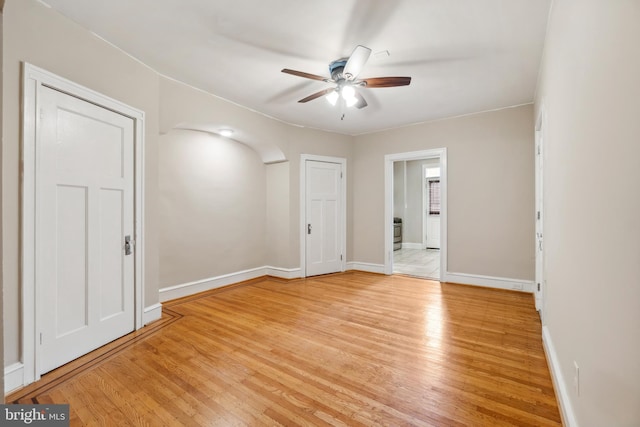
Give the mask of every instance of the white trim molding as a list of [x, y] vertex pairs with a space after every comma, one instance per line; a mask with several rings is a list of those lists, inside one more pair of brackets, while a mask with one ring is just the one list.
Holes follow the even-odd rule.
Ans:
[[270, 266], [265, 266], [266, 275], [279, 278], [286, 279], [294, 279], [302, 277], [302, 273], [300, 268], [282, 268]]
[[159, 290], [160, 298], [160, 302], [163, 302], [196, 294], [202, 292], [257, 278], [267, 275], [267, 267], [260, 267], [258, 268], [250, 269], [199, 280], [162, 288]]
[[144, 236], [144, 204], [145, 124], [145, 113], [126, 104], [61, 77], [28, 63], [23, 63], [22, 84], [22, 153], [23, 171], [21, 183], [22, 191], [21, 222], [22, 226], [20, 239], [22, 250], [21, 281], [22, 293], [22, 328], [20, 332], [22, 340], [23, 386], [40, 379], [39, 361], [40, 355], [37, 340], [40, 319], [38, 313], [38, 283], [36, 279], [36, 207], [37, 139], [39, 135], [39, 124], [40, 92], [42, 87], [48, 87], [62, 92], [129, 117], [134, 121], [135, 179], [134, 189], [135, 231], [134, 241], [135, 271], [134, 299], [135, 303], [135, 330], [143, 326], [144, 304], [143, 300], [145, 275], [144, 270], [145, 241]]
[[19, 362], [6, 366], [4, 369], [4, 391], [5, 395], [11, 392], [20, 388], [24, 385], [24, 365]]
[[143, 316], [143, 322], [145, 326], [155, 321], [160, 319], [162, 315], [162, 303], [157, 303], [145, 308]]
[[161, 303], [162, 302], [193, 295], [198, 293], [223, 287], [253, 279], [269, 276], [285, 279], [294, 279], [302, 277], [300, 268], [284, 268], [268, 266], [261, 267], [235, 272], [195, 281], [162, 288], [159, 291]]
[[550, 371], [560, 410], [563, 425], [567, 427], [579, 427], [576, 417], [571, 404], [567, 388], [566, 382], [563, 377], [560, 362], [556, 353], [548, 327], [543, 325], [542, 332], [542, 337], [543, 345]]
[[402, 245], [402, 249], [418, 249], [420, 250], [425, 249], [426, 246], [421, 243], [417, 243], [403, 242]]
[[348, 262], [346, 268], [347, 271], [354, 270], [367, 272], [383, 274], [385, 273], [383, 264], [379, 264], [359, 262]]
[[468, 274], [464, 273], [454, 273], [448, 272], [440, 280], [444, 282], [461, 284], [501, 289], [519, 291], [529, 293], [533, 293], [534, 289], [534, 281], [508, 278]]

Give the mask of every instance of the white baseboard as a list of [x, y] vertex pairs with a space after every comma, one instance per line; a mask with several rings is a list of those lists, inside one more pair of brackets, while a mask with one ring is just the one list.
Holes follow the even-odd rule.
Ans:
[[24, 366], [21, 362], [17, 362], [4, 368], [4, 391], [5, 395], [19, 388], [24, 386]]
[[403, 242], [402, 245], [402, 249], [425, 249], [424, 245], [421, 243], [413, 243]]
[[534, 293], [534, 281], [497, 277], [477, 275], [462, 273], [453, 273], [447, 272], [441, 279], [441, 281], [446, 282], [486, 287], [509, 290], [513, 290], [530, 293]]
[[201, 292], [218, 288], [267, 275], [267, 267], [258, 267], [260, 268], [251, 269], [218, 276], [168, 287], [159, 290], [160, 298], [160, 302], [163, 302], [192, 295]]
[[564, 379], [556, 351], [553, 344], [550, 333], [547, 326], [543, 326], [542, 333], [543, 346], [549, 366], [554, 387], [560, 408], [560, 412], [562, 419], [563, 425], [567, 427], [578, 427], [578, 423], [569, 398], [566, 382]]
[[284, 279], [294, 279], [302, 277], [301, 268], [294, 268], [288, 269], [270, 266], [265, 267], [267, 275]]
[[157, 303], [144, 309], [143, 318], [143, 325], [147, 325], [155, 321], [160, 319], [162, 315], [162, 303]]
[[283, 268], [271, 266], [257, 267], [259, 268], [250, 269], [186, 283], [160, 289], [160, 301], [163, 302], [192, 295], [201, 292], [214, 289], [267, 275], [285, 279], [293, 279], [302, 277], [301, 268]]
[[375, 273], [384, 274], [384, 265], [378, 264], [359, 262], [348, 262], [346, 265], [346, 269], [347, 271], [351, 270], [355, 270], [368, 272]]

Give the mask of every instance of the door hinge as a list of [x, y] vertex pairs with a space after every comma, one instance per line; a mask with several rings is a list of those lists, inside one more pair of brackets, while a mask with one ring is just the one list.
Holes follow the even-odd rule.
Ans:
[[537, 283], [537, 291], [539, 292], [541, 288], [541, 287], [540, 283]]
[[40, 120], [43, 120], [44, 118], [44, 111], [41, 107], [40, 112]]
[[540, 220], [541, 219], [541, 215], [540, 211], [537, 211], [537, 220]]
[[40, 340], [40, 345], [44, 344], [43, 343], [43, 333], [38, 334], [41, 336], [39, 336]]
[[343, 260], [343, 256], [341, 253], [340, 258], [341, 262]]
[[343, 172], [340, 173], [340, 177], [342, 180], [343, 176]]

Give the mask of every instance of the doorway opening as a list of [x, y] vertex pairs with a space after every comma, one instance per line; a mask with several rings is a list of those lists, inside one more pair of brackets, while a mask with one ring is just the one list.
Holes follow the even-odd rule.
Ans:
[[405, 274], [432, 280], [445, 281], [446, 265], [446, 149], [437, 149], [415, 152], [394, 154], [385, 157], [385, 219], [387, 226], [385, 245], [385, 274]]

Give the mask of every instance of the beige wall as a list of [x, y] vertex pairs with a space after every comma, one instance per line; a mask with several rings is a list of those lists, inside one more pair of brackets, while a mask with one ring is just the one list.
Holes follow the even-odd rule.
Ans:
[[156, 211], [157, 188], [158, 82], [157, 74], [50, 9], [33, 0], [8, 0], [4, 8], [3, 49], [4, 74], [3, 82], [2, 197], [2, 260], [4, 292], [4, 341], [5, 366], [20, 361], [20, 308], [19, 260], [20, 184], [19, 172], [20, 160], [20, 108], [21, 62], [28, 62], [141, 110], [145, 112], [146, 153], [145, 176], [145, 272], [146, 278], [145, 307], [158, 302], [157, 228]]
[[[160, 77], [160, 103], [161, 131], [167, 132], [174, 127], [189, 124], [213, 123], [215, 127], [230, 127], [235, 129], [234, 139], [241, 141], [237, 145], [245, 145], [257, 150], [263, 160], [267, 162], [273, 153], [280, 153], [287, 161], [266, 166], [266, 179], [256, 187], [246, 190], [266, 198], [266, 210], [262, 210], [262, 221], [266, 224], [264, 233], [268, 252], [260, 261], [253, 259], [254, 265], [246, 268], [254, 268], [268, 265], [281, 268], [298, 268], [300, 264], [300, 232], [299, 228], [300, 206], [300, 155], [305, 154], [346, 158], [348, 170], [351, 163], [352, 137], [294, 126], [264, 116], [178, 82]], [[162, 277], [163, 286], [189, 282], [186, 278], [172, 277], [170, 281]], [[226, 253], [238, 259], [228, 263], [228, 267], [244, 261], [245, 253], [239, 251], [234, 254]], [[347, 230], [350, 230], [351, 212], [348, 204]], [[348, 172], [347, 179], [349, 200], [351, 185]], [[236, 159], [238, 167], [244, 167], [244, 160]], [[184, 151], [187, 147], [176, 145], [177, 150]], [[172, 203], [173, 198], [166, 198], [163, 203]], [[163, 222], [160, 230], [169, 230]], [[239, 271], [227, 268], [229, 273]], [[213, 276], [199, 277], [205, 279]]]
[[290, 191], [290, 164], [288, 161], [274, 164], [265, 165], [266, 171], [266, 221], [265, 264], [273, 267], [296, 266], [295, 258], [290, 257], [290, 248], [293, 236], [299, 236], [290, 227], [292, 213], [290, 207], [291, 196]]
[[[566, 394], [580, 426], [640, 426], [640, 94], [640, 1], [580, 0], [556, 0], [551, 13], [536, 106], [540, 110], [543, 106], [547, 119], [543, 130], [545, 137], [544, 171], [545, 191], [546, 303], [545, 328], [554, 347], [557, 367], [564, 379]], [[580, 369], [580, 395], [573, 388], [574, 360]]]
[[353, 194], [353, 233], [354, 261], [384, 264], [384, 155], [446, 147], [448, 159], [448, 272], [454, 272], [517, 279], [532, 280], [534, 276], [534, 223], [533, 219], [534, 201], [534, 134], [533, 107], [530, 105], [438, 121], [372, 134], [355, 137], [353, 160], [354, 189]]
[[161, 228], [159, 243], [160, 268], [159, 273], [161, 288], [245, 270], [265, 265], [266, 201], [266, 177], [265, 166], [254, 150], [229, 139], [207, 133], [183, 130], [174, 130], [160, 137], [159, 174], [160, 195], [158, 217]]

